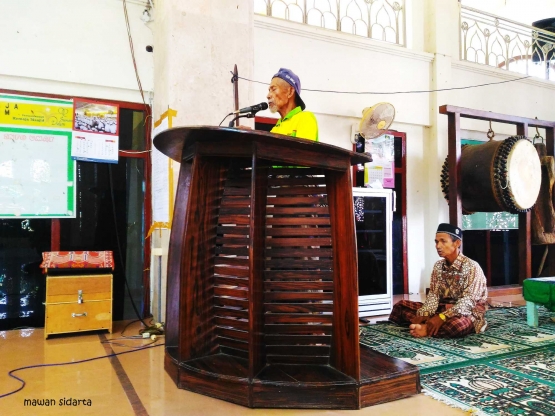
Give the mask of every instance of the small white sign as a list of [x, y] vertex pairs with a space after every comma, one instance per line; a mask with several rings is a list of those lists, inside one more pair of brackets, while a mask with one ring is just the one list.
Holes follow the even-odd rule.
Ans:
[[[169, 165], [170, 161], [168, 157], [152, 146], [152, 171], [151, 175], [152, 179], [152, 210], [153, 222], [170, 222], [170, 199], [169, 194], [170, 192], [168, 180], [170, 174]], [[153, 129], [152, 137], [154, 137], [163, 131], [169, 128], [169, 124], [168, 117], [165, 117], [158, 126]]]
[[115, 135], [109, 135], [80, 131], [74, 131], [72, 138], [72, 147], [71, 154], [73, 159], [77, 160], [95, 162], [118, 163], [118, 155], [119, 137]]

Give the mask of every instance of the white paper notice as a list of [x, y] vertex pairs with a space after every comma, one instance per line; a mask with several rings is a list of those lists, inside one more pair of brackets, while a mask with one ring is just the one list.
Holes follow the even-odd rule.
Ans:
[[52, 131], [48, 134], [42, 130], [19, 129], [15, 128], [9, 131], [3, 131], [0, 127], [0, 218], [24, 217], [43, 217], [47, 218], [66, 217], [75, 217], [74, 192], [73, 186], [74, 162], [68, 162], [68, 151], [70, 136], [70, 131]]
[[372, 155], [373, 161], [365, 164], [365, 185], [369, 185], [378, 180], [384, 188], [395, 188], [395, 182], [394, 149], [394, 136], [392, 135], [385, 134], [373, 140], [367, 141], [365, 145], [365, 151], [370, 153]]
[[[170, 221], [169, 214], [170, 195], [169, 184], [169, 167], [170, 159], [153, 146], [152, 149], [152, 208], [153, 222], [157, 222], [166, 223]], [[158, 126], [154, 128], [152, 136], [153, 138], [158, 134], [168, 128], [168, 119], [166, 116]]]
[[74, 160], [78, 160], [95, 162], [118, 163], [118, 159], [119, 137], [115, 135], [110, 135], [80, 131], [73, 131], [72, 142], [72, 148], [71, 155]]

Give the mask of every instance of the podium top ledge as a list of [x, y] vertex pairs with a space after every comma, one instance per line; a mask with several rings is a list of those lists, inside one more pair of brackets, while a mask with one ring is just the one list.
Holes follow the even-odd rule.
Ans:
[[185, 126], [168, 129], [156, 135], [153, 141], [154, 145], [158, 150], [177, 162], [182, 162], [182, 152], [184, 148], [193, 144], [199, 141], [211, 141], [215, 142], [224, 141], [239, 142], [246, 143], [255, 141], [264, 144], [264, 143], [283, 146], [290, 149], [309, 150], [317, 150], [319, 153], [332, 155], [343, 155], [349, 157], [351, 165], [369, 162], [373, 159], [366, 154], [356, 153], [336, 146], [304, 139], [294, 138], [293, 137], [256, 130], [242, 130], [233, 128], [210, 126]]

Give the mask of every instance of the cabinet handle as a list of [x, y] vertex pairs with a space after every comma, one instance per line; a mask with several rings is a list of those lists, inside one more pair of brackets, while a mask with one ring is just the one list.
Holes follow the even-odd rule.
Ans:
[[82, 304], [83, 302], [82, 290], [78, 290], [78, 299], [77, 303]]
[[85, 313], [72, 313], [72, 318], [79, 317], [85, 317], [87, 316], [87, 312], [83, 312]]

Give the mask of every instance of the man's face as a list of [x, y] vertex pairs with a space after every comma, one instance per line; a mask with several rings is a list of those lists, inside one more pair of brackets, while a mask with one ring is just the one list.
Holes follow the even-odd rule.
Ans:
[[295, 89], [286, 82], [280, 78], [275, 77], [272, 80], [269, 87], [267, 96], [269, 108], [272, 113], [280, 112], [280, 109], [286, 108], [290, 100], [295, 100]]
[[450, 257], [456, 253], [461, 243], [460, 239], [456, 239], [453, 241], [450, 235], [446, 233], [436, 233], [435, 242], [436, 249], [439, 256], [445, 258]]

